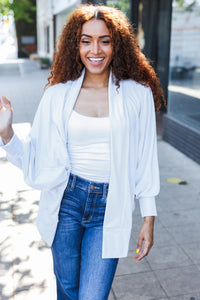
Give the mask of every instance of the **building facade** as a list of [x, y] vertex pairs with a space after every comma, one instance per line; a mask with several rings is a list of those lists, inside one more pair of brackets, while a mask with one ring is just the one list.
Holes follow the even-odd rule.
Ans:
[[37, 0], [37, 39], [38, 43], [37, 47], [38, 55], [41, 57], [48, 58], [52, 61], [54, 51], [54, 47], [55, 43], [58, 38], [64, 24], [67, 19], [68, 15], [80, 4], [81, 0]]
[[185, 9], [178, 8], [175, 1], [174, 2], [172, 13], [171, 35], [170, 58], [170, 66], [168, 92], [168, 109], [166, 114], [163, 119], [163, 139], [200, 164], [200, 50], [200, 1], [196, 1], [194, 5], [192, 1], [188, 1], [189, 6]]

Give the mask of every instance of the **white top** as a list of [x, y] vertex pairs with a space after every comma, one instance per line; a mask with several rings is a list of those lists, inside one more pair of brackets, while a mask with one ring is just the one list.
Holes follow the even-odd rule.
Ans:
[[67, 143], [68, 151], [70, 159], [71, 167], [71, 172], [76, 175], [80, 176], [88, 180], [99, 182], [109, 182], [110, 172], [110, 153], [109, 146], [110, 134], [110, 130], [109, 117], [92, 117], [81, 114], [73, 110], [68, 123], [68, 138]]
[[[127, 257], [132, 225], [132, 213], [135, 207], [135, 199], [139, 202], [142, 217], [147, 216], [153, 216], [157, 214], [156, 210], [155, 197], [159, 192], [160, 185], [157, 152], [157, 145], [154, 101], [151, 89], [130, 79], [120, 81], [120, 88], [116, 87], [114, 75], [111, 70], [109, 79], [108, 90], [110, 129], [110, 176], [103, 227], [103, 237], [102, 258]], [[67, 141], [68, 122], [82, 85], [85, 73], [84, 68], [81, 76], [76, 80], [58, 84], [50, 87], [45, 91], [35, 116], [31, 131], [26, 140], [22, 142], [15, 134], [8, 144], [4, 145], [0, 138], [0, 143], [7, 152], [7, 157], [13, 164], [22, 169], [25, 181], [28, 185], [41, 191], [40, 200], [40, 205], [37, 220], [37, 227], [44, 240], [51, 246], [53, 242], [58, 222], [58, 214], [63, 194], [69, 179], [70, 169], [70, 160], [66, 145]]]

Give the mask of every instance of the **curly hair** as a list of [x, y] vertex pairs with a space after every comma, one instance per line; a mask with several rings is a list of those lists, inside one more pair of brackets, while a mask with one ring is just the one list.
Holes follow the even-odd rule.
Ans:
[[106, 24], [111, 36], [111, 41], [113, 49], [113, 58], [111, 64], [113, 73], [116, 79], [116, 85], [120, 86], [120, 80], [127, 79], [132, 79], [135, 81], [151, 88], [154, 98], [156, 110], [159, 111], [161, 107], [161, 99], [166, 106], [166, 102], [165, 97], [158, 78], [153, 68], [141, 51], [135, 35], [132, 26], [123, 12], [116, 8], [102, 5], [83, 4], [73, 12], [63, 28], [61, 35], [59, 39], [58, 49], [54, 54], [54, 59], [51, 68], [51, 72], [46, 86], [51, 86], [60, 83], [64, 83], [70, 80], [74, 81], [81, 76], [81, 73], [84, 66], [81, 60], [79, 52], [79, 45], [81, 37], [81, 31], [84, 23], [92, 19], [103, 20]]

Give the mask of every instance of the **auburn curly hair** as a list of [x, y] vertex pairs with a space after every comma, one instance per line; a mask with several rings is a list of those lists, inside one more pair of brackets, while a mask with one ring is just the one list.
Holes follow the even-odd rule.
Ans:
[[132, 79], [139, 83], [150, 87], [152, 91], [154, 98], [156, 110], [159, 111], [161, 107], [161, 98], [166, 105], [166, 102], [162, 88], [154, 70], [141, 51], [132, 27], [124, 13], [117, 8], [101, 5], [83, 4], [73, 12], [63, 28], [61, 35], [59, 39], [58, 49], [54, 54], [54, 59], [51, 68], [51, 72], [46, 86], [51, 86], [61, 82], [63, 83], [70, 80], [74, 81], [81, 76], [81, 72], [84, 67], [79, 54], [79, 46], [81, 35], [82, 25], [86, 22], [92, 19], [103, 20], [106, 24], [111, 36], [111, 40], [113, 48], [113, 58], [111, 64], [113, 73], [116, 79], [116, 85], [120, 86], [120, 80], [127, 79]]

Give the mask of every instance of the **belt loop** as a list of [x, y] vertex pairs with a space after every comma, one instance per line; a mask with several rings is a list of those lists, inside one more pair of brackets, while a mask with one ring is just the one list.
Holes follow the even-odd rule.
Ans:
[[106, 190], [107, 184], [105, 182], [103, 185], [103, 198], [105, 201], [106, 197]]
[[73, 190], [76, 184], [76, 178], [77, 176], [73, 174], [71, 175], [73, 176], [70, 189]]

